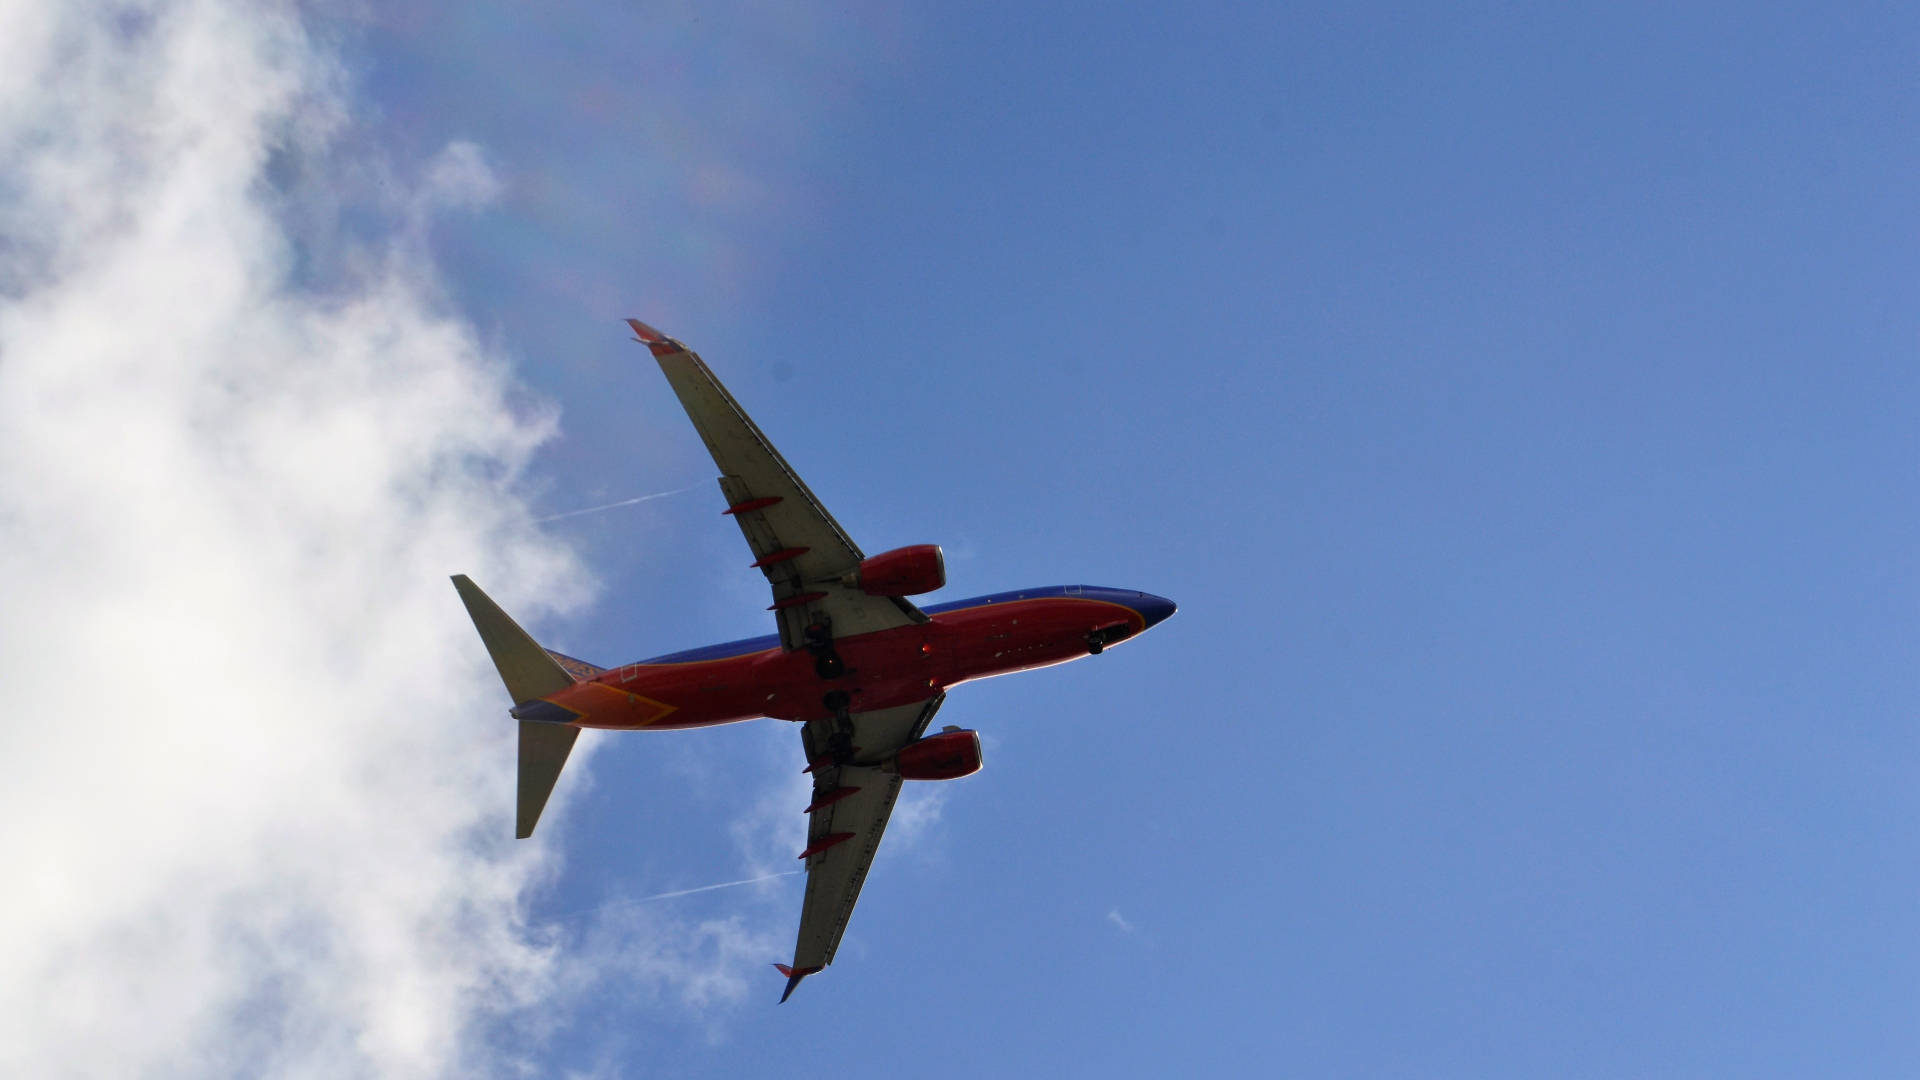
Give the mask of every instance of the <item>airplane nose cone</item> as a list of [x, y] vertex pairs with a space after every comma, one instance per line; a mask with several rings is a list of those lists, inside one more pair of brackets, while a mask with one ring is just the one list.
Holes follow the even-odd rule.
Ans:
[[1151, 628], [1176, 612], [1177, 606], [1173, 601], [1156, 595], [1142, 593], [1134, 605], [1143, 617], [1147, 628]]

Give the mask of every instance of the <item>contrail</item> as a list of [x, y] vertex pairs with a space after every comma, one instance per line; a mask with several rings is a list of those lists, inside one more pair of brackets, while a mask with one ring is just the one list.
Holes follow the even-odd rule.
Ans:
[[646, 896], [613, 901], [596, 907], [559, 915], [554, 919], [570, 919], [618, 908], [762, 882], [804, 873], [803, 868], [768, 874], [752, 878], [654, 894]]
[[804, 870], [797, 869], [768, 874], [752, 878], [662, 893], [632, 899], [622, 902], [635, 904], [690, 895], [710, 891], [756, 883], [804, 873]]
[[601, 505], [569, 511], [536, 519], [533, 523], [545, 523], [631, 505], [692, 491], [702, 485], [695, 484], [673, 490], [650, 494]]

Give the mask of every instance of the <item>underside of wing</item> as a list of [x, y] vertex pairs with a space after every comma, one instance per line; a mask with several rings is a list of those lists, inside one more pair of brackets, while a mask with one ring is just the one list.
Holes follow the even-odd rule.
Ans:
[[846, 637], [926, 621], [926, 616], [904, 598], [870, 596], [845, 582], [865, 556], [700, 358], [682, 344], [635, 320], [628, 320], [638, 339], [648, 346], [721, 471], [720, 484], [729, 515], [733, 516], [754, 554], [753, 565], [768, 577], [783, 645], [790, 650], [806, 646], [809, 627], [817, 627], [834, 637]]
[[941, 694], [918, 704], [852, 714], [854, 755], [850, 764], [834, 765], [829, 758], [812, 756], [825, 743], [811, 724], [805, 739], [815, 779], [805, 857], [808, 875], [793, 965], [781, 967], [790, 978], [782, 1002], [804, 977], [831, 964], [877, 850], [902, 783], [897, 773], [876, 766], [921, 735], [945, 698]]

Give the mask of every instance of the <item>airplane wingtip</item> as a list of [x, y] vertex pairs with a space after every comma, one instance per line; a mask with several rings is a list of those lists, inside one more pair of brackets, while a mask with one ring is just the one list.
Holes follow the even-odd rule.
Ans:
[[796, 969], [787, 965], [777, 963], [773, 965], [779, 972], [789, 978], [780, 1000], [781, 1005], [785, 1003], [803, 979], [808, 975], [818, 972], [821, 968]]
[[651, 326], [636, 318], [629, 317], [625, 321], [635, 335], [635, 340], [647, 346], [652, 353], [659, 355], [683, 351], [683, 346]]

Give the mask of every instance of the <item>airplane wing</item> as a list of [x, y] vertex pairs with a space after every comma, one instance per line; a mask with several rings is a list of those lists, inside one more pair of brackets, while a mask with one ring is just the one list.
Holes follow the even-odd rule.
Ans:
[[922, 735], [945, 698], [940, 693], [921, 703], [852, 714], [855, 757], [848, 765], [836, 766], [816, 754], [816, 734], [811, 724], [803, 733], [815, 777], [805, 860], [808, 875], [793, 965], [776, 965], [790, 978], [781, 1000], [785, 1001], [802, 979], [831, 963], [878, 847], [903, 780], [897, 774], [874, 766]]
[[927, 621], [926, 615], [904, 598], [872, 597], [839, 581], [858, 567], [864, 555], [695, 352], [635, 319], [627, 320], [638, 340], [649, 347], [722, 473], [719, 482], [731, 516], [735, 518], [771, 588], [783, 646], [790, 651], [807, 646], [806, 628], [827, 617], [832, 637], [845, 637]]

